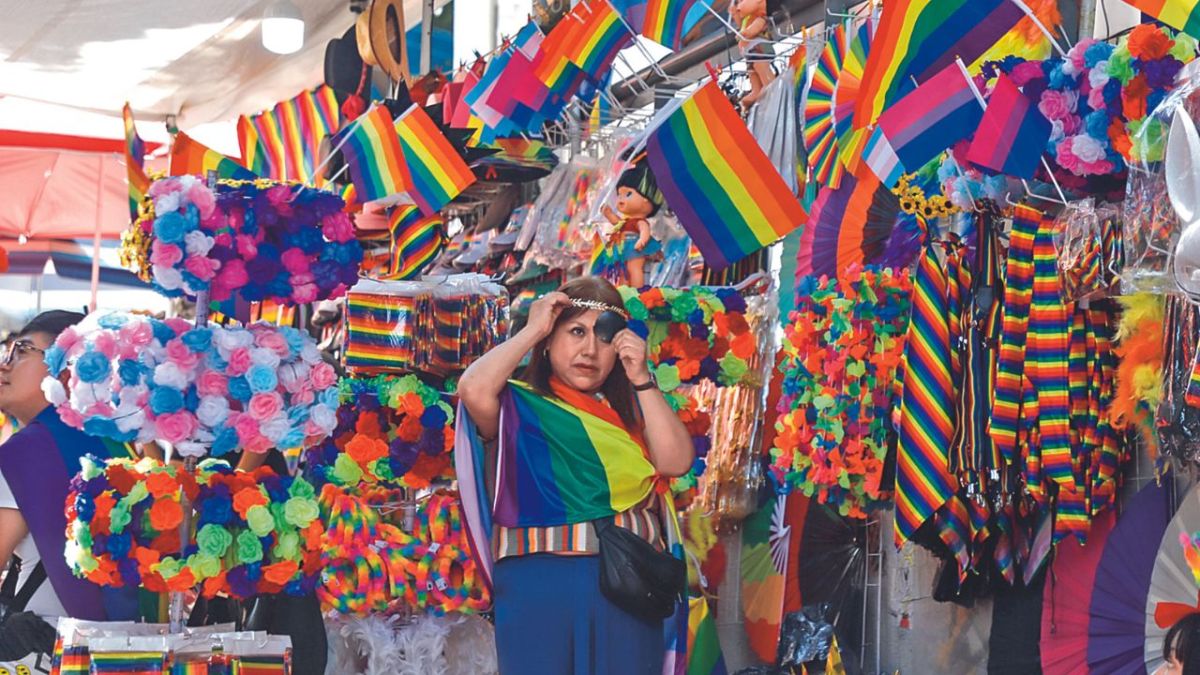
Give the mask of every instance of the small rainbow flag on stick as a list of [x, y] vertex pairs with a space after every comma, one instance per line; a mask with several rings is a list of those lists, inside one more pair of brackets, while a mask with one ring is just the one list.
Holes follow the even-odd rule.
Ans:
[[413, 184], [394, 125], [391, 115], [385, 106], [377, 105], [363, 115], [344, 131], [335, 143], [335, 147], [340, 145], [354, 185], [356, 199], [363, 203], [379, 200], [410, 190]]
[[620, 50], [631, 41], [632, 35], [624, 23], [620, 15], [607, 0], [582, 0], [562, 22], [575, 21], [580, 25], [572, 26], [571, 39], [562, 41], [563, 55], [592, 78], [598, 78]]
[[169, 174], [173, 176], [186, 175], [198, 175], [206, 178], [209, 171], [215, 171], [218, 178], [237, 180], [255, 180], [257, 176], [234, 160], [194, 140], [181, 130], [175, 137], [171, 150]]
[[993, 89], [979, 127], [970, 145], [967, 158], [972, 164], [1004, 174], [1022, 178], [1033, 178], [1039, 165], [1051, 133], [1051, 125], [1032, 102], [1022, 93], [1007, 75], [1001, 74]]
[[667, 117], [648, 137], [647, 158], [666, 200], [701, 252], [709, 268], [720, 270], [774, 242], [805, 222], [806, 212], [714, 81], [705, 85]]
[[150, 182], [144, 170], [145, 146], [144, 142], [137, 133], [134, 120], [130, 106], [126, 102], [122, 111], [125, 135], [125, 159], [127, 170], [127, 178], [129, 189], [129, 204], [131, 220], [137, 220], [139, 213], [139, 208], [149, 188]]
[[395, 122], [395, 127], [412, 182], [409, 193], [425, 215], [431, 215], [443, 208], [476, 180], [474, 173], [433, 121], [421, 107], [414, 105]]
[[691, 28], [687, 21], [688, 14], [700, 0], [648, 0], [645, 9], [645, 22], [642, 29], [642, 35], [676, 51], [681, 47], [683, 37]]
[[1131, 5], [1140, 11], [1173, 28], [1185, 32], [1193, 37], [1200, 39], [1200, 1], [1196, 0], [1125, 0]]

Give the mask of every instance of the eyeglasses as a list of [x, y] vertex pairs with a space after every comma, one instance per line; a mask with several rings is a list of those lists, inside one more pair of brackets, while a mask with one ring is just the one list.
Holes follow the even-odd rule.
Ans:
[[38, 347], [30, 341], [26, 340], [18, 340], [8, 345], [4, 351], [3, 356], [0, 360], [0, 366], [8, 366], [20, 360], [30, 353], [34, 353], [45, 354], [45, 350]]

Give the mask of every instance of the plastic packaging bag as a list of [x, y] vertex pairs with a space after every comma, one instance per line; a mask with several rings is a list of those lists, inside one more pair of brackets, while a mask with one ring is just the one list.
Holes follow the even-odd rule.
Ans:
[[1058, 267], [1064, 300], [1075, 301], [1087, 298], [1098, 298], [1110, 295], [1119, 280], [1124, 261], [1124, 244], [1115, 206], [1106, 205], [1096, 206], [1092, 198], [1068, 204], [1055, 220], [1055, 242], [1058, 254]]
[[806, 605], [801, 611], [789, 613], [784, 617], [777, 650], [777, 664], [782, 667], [799, 667], [808, 662], [816, 660], [824, 661], [828, 656], [834, 633], [834, 627], [827, 619], [830, 609], [826, 602], [814, 605]]

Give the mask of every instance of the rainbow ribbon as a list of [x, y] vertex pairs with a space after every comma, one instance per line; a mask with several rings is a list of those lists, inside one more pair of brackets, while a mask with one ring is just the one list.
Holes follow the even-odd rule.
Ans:
[[1032, 299], [1029, 315], [1027, 361], [1031, 369], [1030, 378], [1036, 390], [1039, 414], [1034, 418], [1040, 435], [1040, 450], [1043, 469], [1047, 477], [1069, 490], [1074, 489], [1070, 427], [1069, 356], [1069, 324], [1065, 305], [1062, 300], [1057, 265], [1057, 254], [1053, 239], [1053, 220], [1042, 217], [1036, 232], [1033, 251], [1034, 271]]
[[1026, 339], [1033, 288], [1034, 265], [1033, 258], [1034, 240], [1042, 213], [1030, 207], [1021, 204], [1015, 209], [1010, 236], [1002, 325], [995, 389], [995, 399], [989, 429], [990, 435], [1006, 461], [1013, 465], [1018, 453], [1017, 438], [1022, 399], [1022, 381], [1024, 370]]

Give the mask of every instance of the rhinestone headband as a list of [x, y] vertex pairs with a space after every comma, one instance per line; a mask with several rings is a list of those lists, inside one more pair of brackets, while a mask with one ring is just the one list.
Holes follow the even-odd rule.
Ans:
[[629, 313], [623, 308], [599, 301], [580, 299], [571, 299], [571, 305], [577, 307], [590, 310], [602, 311], [612, 311], [620, 315], [627, 320], [629, 319]]

